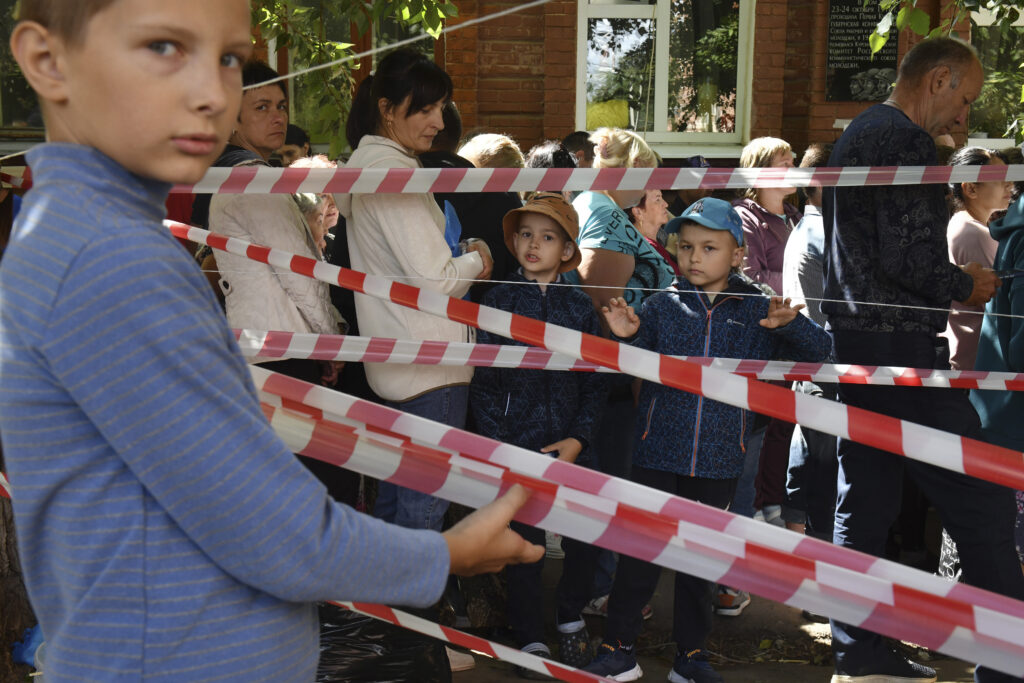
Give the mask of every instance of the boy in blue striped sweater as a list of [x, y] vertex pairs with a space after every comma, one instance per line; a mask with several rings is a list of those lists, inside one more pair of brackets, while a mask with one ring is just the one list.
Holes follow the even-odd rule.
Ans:
[[247, 0], [23, 0], [10, 46], [24, 74], [39, 96], [50, 142], [27, 153], [35, 177], [0, 267], [0, 433], [9, 474], [26, 583], [47, 641], [47, 680], [250, 681], [313, 680], [319, 652], [315, 601], [333, 598], [427, 606], [439, 598], [449, 572], [492, 571], [509, 561], [535, 561], [543, 552], [506, 528], [525, 495], [521, 489], [474, 515], [446, 534], [388, 526], [332, 501], [269, 427], [237, 346], [205, 278], [160, 222], [171, 183], [195, 183], [223, 148], [240, 107], [242, 63], [252, 52]]

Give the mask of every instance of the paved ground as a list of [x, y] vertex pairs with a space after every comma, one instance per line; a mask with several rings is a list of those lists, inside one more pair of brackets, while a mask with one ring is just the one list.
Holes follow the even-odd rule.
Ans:
[[[797, 609], [755, 597], [750, 605], [739, 618], [716, 617], [715, 628], [709, 643], [709, 650], [715, 654], [714, 665], [728, 683], [826, 683], [831, 678], [832, 668], [828, 625], [805, 620]], [[670, 644], [672, 583], [666, 570], [663, 574], [653, 602], [654, 617], [646, 623], [644, 633], [638, 645], [645, 681], [664, 681], [672, 664], [674, 646]], [[478, 656], [476, 669], [453, 674], [453, 683], [483, 683], [521, 681], [507, 664]], [[927, 664], [939, 670], [939, 683], [967, 683], [973, 680], [973, 667], [937, 654]], [[561, 562], [548, 560], [545, 569], [545, 586], [550, 595], [560, 570]], [[604, 620], [600, 617], [587, 617], [590, 634], [596, 639], [602, 634]], [[929, 657], [928, 652], [919, 652], [920, 660]]]

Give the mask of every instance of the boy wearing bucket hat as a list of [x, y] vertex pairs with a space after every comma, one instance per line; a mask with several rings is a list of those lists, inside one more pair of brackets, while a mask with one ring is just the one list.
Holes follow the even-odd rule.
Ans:
[[[744, 234], [740, 217], [728, 202], [704, 197], [666, 225], [667, 231], [679, 233], [677, 259], [684, 279], [677, 279], [670, 288], [647, 298], [639, 315], [621, 299], [613, 299], [601, 309], [614, 336], [631, 345], [670, 355], [821, 361], [831, 352], [831, 336], [779, 296], [769, 299], [736, 272], [744, 256]], [[742, 467], [750, 423], [745, 410], [645, 380], [640, 394], [631, 480], [721, 509], [729, 507]], [[633, 681], [642, 676], [633, 648], [642, 624], [641, 609], [652, 598], [661, 567], [622, 555], [608, 605], [608, 624], [596, 661], [585, 670], [620, 681]], [[675, 577], [673, 638], [679, 648], [669, 681], [709, 683], [723, 680], [708, 663], [704, 644], [711, 628], [713, 583], [678, 572]]]
[[[605, 376], [596, 373], [477, 367], [471, 386], [471, 404], [479, 434], [586, 466], [596, 465], [588, 447], [593, 428], [603, 409], [607, 391]], [[544, 192], [533, 195], [523, 207], [506, 213], [503, 223], [505, 242], [521, 267], [508, 277], [512, 280], [489, 291], [482, 300], [483, 305], [592, 334], [600, 334], [599, 320], [588, 295], [563, 281], [561, 274], [578, 267], [581, 257], [575, 241], [579, 231], [577, 212], [557, 193]], [[591, 659], [589, 640], [581, 614], [589, 598], [598, 548], [564, 537], [564, 566], [556, 597], [560, 660], [575, 667], [586, 665]], [[523, 565], [508, 572], [508, 617], [513, 636], [522, 650], [543, 656], [551, 656], [545, 638], [541, 576], [543, 559], [533, 564]], [[512, 522], [513, 528], [534, 542], [544, 544], [544, 530]], [[477, 334], [479, 343], [525, 345], [481, 330]]]

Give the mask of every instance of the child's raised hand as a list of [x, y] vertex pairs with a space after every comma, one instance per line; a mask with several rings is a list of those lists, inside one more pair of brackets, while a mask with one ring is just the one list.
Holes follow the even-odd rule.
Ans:
[[621, 338], [629, 338], [635, 335], [639, 329], [640, 321], [633, 308], [627, 305], [623, 298], [611, 298], [607, 304], [601, 307], [601, 311], [611, 332]]
[[761, 326], [771, 329], [775, 329], [786, 325], [793, 321], [800, 310], [806, 307], [803, 303], [795, 306], [791, 306], [791, 298], [771, 297], [767, 317], [759, 321]]
[[570, 437], [556, 442], [540, 449], [542, 453], [557, 452], [557, 459], [571, 463], [575, 462], [583, 447], [582, 443], [576, 438]]

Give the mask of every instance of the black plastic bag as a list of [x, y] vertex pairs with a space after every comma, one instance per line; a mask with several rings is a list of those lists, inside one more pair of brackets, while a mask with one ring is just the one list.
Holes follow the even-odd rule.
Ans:
[[440, 641], [368, 616], [356, 613], [328, 604], [321, 604], [319, 608], [320, 624], [320, 658], [316, 680], [320, 683], [348, 681], [363, 683], [451, 683], [452, 678], [444, 643]]

